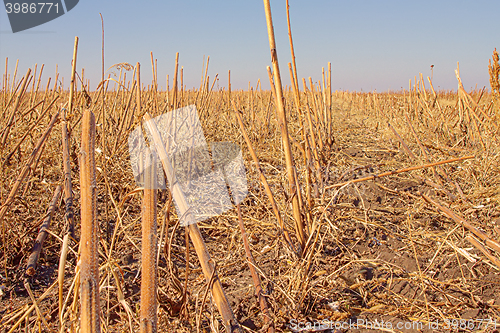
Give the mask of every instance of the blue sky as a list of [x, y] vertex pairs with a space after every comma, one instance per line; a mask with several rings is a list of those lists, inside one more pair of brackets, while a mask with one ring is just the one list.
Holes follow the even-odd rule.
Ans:
[[[9, 73], [13, 72], [15, 61], [19, 58], [19, 71], [22, 75], [36, 63], [45, 65], [43, 83], [50, 76], [54, 77], [56, 63], [67, 87], [69, 81], [74, 37], [80, 37], [77, 65], [79, 71], [84, 68], [92, 89], [96, 89], [101, 73], [101, 23], [99, 13], [103, 14], [105, 29], [105, 69], [119, 62], [141, 63], [141, 81], [147, 84], [151, 82], [150, 51], [158, 61], [158, 80], [161, 87], [166, 88], [166, 75], [173, 77], [176, 51], [180, 53], [180, 65], [184, 67], [184, 82], [188, 88], [199, 86], [204, 54], [210, 56], [209, 74], [212, 79], [218, 72], [220, 86], [227, 86], [227, 71], [231, 70], [232, 89], [247, 89], [249, 80], [254, 87], [260, 77], [263, 88], [269, 88], [266, 67], [271, 64], [263, 1], [222, 0], [218, 1], [177, 1], [81, 0], [73, 10], [50, 22], [23, 32], [12, 34], [5, 11], [0, 12], [0, 73], [4, 72], [5, 57], [9, 57]], [[396, 90], [408, 87], [408, 81], [421, 72], [426, 76], [431, 76], [430, 65], [434, 65], [434, 87], [444, 89], [456, 89], [457, 85], [454, 70], [459, 60], [462, 80], [466, 89], [489, 87], [488, 62], [495, 47], [500, 48], [500, 0], [452, 1], [361, 0], [341, 1], [312, 0], [308, 1], [290, 0], [290, 12], [299, 78], [311, 76], [315, 82], [321, 78], [321, 67], [326, 67], [328, 62], [332, 62], [332, 89], [378, 91]], [[288, 64], [290, 55], [287, 32], [285, 0], [271, 1], [281, 73], [284, 84], [289, 84]]]

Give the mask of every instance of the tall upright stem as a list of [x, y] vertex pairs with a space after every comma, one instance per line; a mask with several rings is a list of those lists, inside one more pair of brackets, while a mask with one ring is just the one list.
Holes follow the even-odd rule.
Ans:
[[177, 100], [178, 78], [178, 74], [179, 54], [178, 52], [176, 53], [175, 68], [173, 84], [173, 89], [172, 106], [172, 110], [175, 110], [177, 107]]
[[289, 10], [289, 0], [286, 0], [287, 19], [288, 31], [291, 55], [292, 60], [293, 72], [294, 78], [293, 78], [296, 89], [295, 91], [297, 100], [301, 100], [298, 92], [299, 87], [298, 82], [298, 76], [297, 72], [295, 56], [293, 42], [292, 36], [290, 19]]
[[150, 333], [157, 332], [157, 300], [156, 296], [157, 290], [157, 273], [156, 260], [157, 256], [156, 252], [157, 246], [157, 212], [156, 207], [157, 191], [155, 188], [156, 162], [152, 157], [150, 153], [145, 159], [144, 165], [149, 166], [145, 168], [144, 177], [144, 191], [142, 207], [142, 255], [141, 259], [142, 265], [141, 292], [140, 333]]
[[270, 4], [270, 0], [264, 0], [264, 4], [272, 62], [276, 95], [275, 93], [276, 100], [277, 114], [283, 143], [283, 147], [285, 155], [287, 173], [292, 199], [293, 214], [296, 225], [297, 236], [303, 250], [307, 238], [301, 214], [301, 209], [299, 203], [300, 190], [296, 186], [297, 182], [295, 176], [296, 174], [287, 125], [286, 113], [285, 111], [282, 85], [279, 67], [275, 39]]
[[99, 313], [100, 309], [99, 300], [98, 242], [97, 240], [98, 234], [96, 196], [95, 152], [95, 141], [96, 131], [94, 114], [90, 110], [85, 110], [82, 121], [82, 134], [80, 164], [81, 211], [81, 239], [80, 243], [81, 253], [80, 279], [81, 295], [81, 319], [80, 324], [82, 333], [96, 333], [100, 332], [100, 322]]
[[[74, 232], [74, 224], [73, 201], [72, 190], [71, 171], [70, 160], [69, 135], [67, 121], [67, 114], [63, 114], [62, 131], [63, 166], [64, 172], [64, 183], [65, 203], [66, 207], [65, 212], [68, 223], [68, 231], [73, 238], [75, 237]], [[78, 44], [79, 38], [75, 37], [72, 67], [69, 98], [68, 109], [68, 114], [72, 115], [75, 84], [76, 66]]]

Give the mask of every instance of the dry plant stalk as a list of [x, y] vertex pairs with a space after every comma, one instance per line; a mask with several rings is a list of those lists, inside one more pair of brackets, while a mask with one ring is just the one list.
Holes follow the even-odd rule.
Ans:
[[271, 11], [270, 4], [270, 0], [264, 0], [267, 27], [272, 61], [275, 87], [275, 95], [277, 112], [285, 156], [289, 185], [291, 193], [293, 213], [296, 225], [297, 236], [301, 245], [301, 252], [304, 249], [307, 235], [303, 221], [299, 202], [300, 190], [297, 186], [298, 182], [296, 178], [296, 172], [291, 147], [287, 121], [284, 103], [283, 91], [279, 67]]
[[142, 108], [141, 101], [141, 92], [142, 90], [140, 78], [140, 64], [138, 61], [136, 64], [136, 75], [137, 73], [136, 82], [137, 82], [136, 87], [137, 88], [136, 95], [136, 102], [137, 106], [138, 114], [141, 115], [141, 106]]
[[75, 37], [72, 65], [71, 79], [68, 106], [68, 114], [64, 113], [63, 115], [62, 128], [62, 142], [63, 160], [65, 204], [65, 218], [67, 222], [67, 229], [72, 238], [75, 238], [74, 229], [74, 221], [73, 200], [72, 187], [71, 168], [69, 154], [70, 154], [69, 147], [69, 137], [67, 121], [68, 115], [71, 116], [73, 112], [73, 104], [75, 84], [76, 66], [78, 43], [78, 37]]
[[327, 113], [327, 127], [328, 143], [331, 147], [334, 141], [334, 138], [332, 138], [333, 125], [332, 120], [332, 102], [331, 81], [331, 62], [328, 62], [328, 70], [327, 75], [326, 92], [327, 96], [326, 97], [326, 104], [325, 108]]
[[468, 241], [478, 249], [493, 263], [500, 269], [500, 260], [490, 253], [476, 238], [471, 235], [467, 235], [465, 239]]
[[230, 105], [231, 97], [231, 73], [229, 69], [228, 72], [228, 97], [227, 104]]
[[69, 248], [70, 234], [67, 232], [63, 238], [63, 242], [61, 248], [61, 252], [59, 261], [58, 272], [58, 298], [59, 324], [62, 329], [64, 324], [63, 301], [63, 288], [64, 282], [65, 270], [67, 255]]
[[37, 264], [43, 245], [48, 233], [47, 231], [50, 227], [50, 224], [54, 213], [57, 207], [57, 203], [61, 194], [62, 188], [59, 184], [54, 193], [48, 209], [46, 215], [46, 217], [40, 228], [39, 233], [35, 241], [32, 252], [28, 260], [26, 274], [32, 276], [36, 273], [36, 268]]
[[179, 52], [176, 53], [175, 67], [173, 83], [172, 99], [172, 103], [171, 108], [172, 110], [176, 109], [178, 104], [177, 100], [178, 80], [178, 74], [179, 56]]
[[499, 54], [496, 48], [495, 47], [493, 54], [492, 59], [489, 60], [488, 70], [489, 70], [490, 81], [491, 91], [494, 96], [498, 99], [500, 98], [500, 65]]
[[80, 248], [81, 252], [80, 265], [81, 313], [80, 328], [82, 333], [96, 333], [100, 332], [100, 319], [99, 315], [100, 311], [99, 290], [98, 237], [98, 233], [96, 197], [95, 143], [96, 131], [94, 113], [85, 109], [82, 120], [82, 129], [80, 163], [81, 214], [81, 233]]
[[267, 333], [273, 333], [275, 332], [273, 319], [270, 314], [269, 307], [268, 309], [266, 298], [263, 293], [259, 276], [256, 270], [256, 263], [251, 252], [249, 243], [247, 235], [242, 217], [241, 210], [241, 205], [237, 204], [237, 209], [239, 225], [247, 259], [249, 268], [251, 273], [253, 282], [255, 287], [255, 294], [259, 301], [261, 310], [263, 313], [265, 324], [268, 325]]
[[[223, 319], [226, 329], [232, 332], [237, 331], [242, 332], [224, 292], [219, 278], [217, 274], [202, 236], [197, 224], [193, 223], [188, 225], [189, 235], [193, 244], [201, 265], [204, 274], [208, 284], [211, 285], [211, 289], [214, 300]], [[175, 179], [175, 174], [171, 164], [165, 147], [162, 141], [161, 136], [154, 120], [147, 112], [144, 116], [144, 122], [152, 136], [154, 146], [162, 163], [165, 173], [171, 184], [171, 194], [179, 206], [180, 216], [184, 214], [189, 217], [190, 211], [189, 206], [180, 185]]]
[[62, 126], [62, 146], [63, 160], [64, 182], [64, 187], [65, 215], [65, 219], [67, 222], [67, 230], [71, 237], [75, 239], [74, 228], [74, 219], [73, 196], [72, 186], [71, 167], [70, 161], [69, 140], [69, 135], [68, 130], [67, 123], [66, 119], [63, 119]]
[[73, 54], [72, 64], [71, 79], [70, 83], [69, 100], [68, 107], [69, 115], [71, 115], [73, 110], [73, 106], [74, 92], [75, 86], [76, 66], [77, 55], [78, 45], [78, 41], [79, 41], [78, 37], [75, 37], [74, 47]]
[[426, 168], [444, 164], [460, 161], [474, 158], [476, 156], [470, 155], [472, 156], [466, 156], [447, 160], [428, 164], [410, 167], [392, 171], [385, 172], [377, 175], [373, 175], [340, 183], [335, 184], [325, 187], [325, 190], [344, 186], [344, 185], [356, 183], [383, 177], [400, 173]]
[[294, 92], [296, 96], [297, 105], [298, 109], [300, 106], [299, 99], [300, 101], [298, 82], [298, 76], [297, 72], [295, 55], [294, 51], [293, 40], [292, 36], [290, 19], [289, 8], [289, 0], [286, 0], [287, 21], [288, 31], [289, 41], [291, 54], [293, 70], [291, 78], [293, 83], [292, 85], [294, 88]]
[[[141, 289], [140, 333], [150, 333], [157, 332], [157, 263], [156, 259], [157, 243], [157, 212], [156, 208], [157, 192], [155, 188], [156, 181], [156, 162], [151, 154], [147, 156], [143, 156], [142, 164], [149, 167], [144, 168], [144, 189], [142, 207], [142, 254], [141, 258], [142, 266]], [[138, 113], [141, 114], [140, 76], [140, 64], [137, 62], [137, 81], [138, 79], [137, 103]]]
[[[26, 319], [31, 313], [35, 308], [35, 304], [34, 304], [30, 306], [12, 327], [8, 332], [8, 333], [12, 333], [21, 325], [22, 321]], [[38, 299], [37, 302], [39, 303], [49, 296], [50, 296], [51, 293], [53, 288], [57, 285], [57, 281], [54, 281], [47, 289]]]
[[150, 333], [157, 332], [157, 301], [156, 297], [157, 291], [157, 269], [156, 265], [157, 237], [157, 220], [156, 201], [157, 191], [155, 188], [156, 163], [152, 159], [152, 155], [144, 157], [151, 161], [145, 161], [144, 165], [152, 166], [145, 168], [144, 179], [145, 186], [144, 191], [142, 207], [142, 255], [141, 259], [142, 265], [141, 288], [141, 298], [140, 329], [141, 333]]
[[442, 213], [450, 218], [470, 231], [476, 236], [480, 238], [483, 242], [491, 248], [495, 250], [500, 254], [500, 244], [494, 240], [489, 237], [485, 232], [475, 227], [467, 221], [455, 213], [450, 209], [441, 205], [433, 200], [425, 194], [421, 196], [428, 202], [432, 204]]
[[415, 161], [416, 159], [415, 155], [413, 153], [409, 148], [403, 139], [390, 123], [388, 121], [388, 125], [391, 130], [400, 142], [412, 161]]

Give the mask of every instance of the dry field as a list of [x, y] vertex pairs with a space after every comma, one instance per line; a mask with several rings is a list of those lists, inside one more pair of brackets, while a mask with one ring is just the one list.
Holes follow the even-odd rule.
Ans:
[[[80, 317], [100, 321], [101, 332], [155, 331], [143, 326], [141, 282], [147, 278], [154, 282], [154, 267], [157, 263], [157, 289], [150, 297], [158, 300], [157, 319], [159, 332], [223, 332], [227, 316], [234, 316], [244, 332], [336, 331], [323, 329], [318, 323], [324, 320], [339, 324], [360, 323], [357, 327], [341, 328], [337, 332], [370, 332], [369, 324], [384, 322], [384, 332], [495, 332], [494, 323], [500, 324], [500, 104], [493, 94], [483, 90], [466, 92], [460, 84], [457, 91], [435, 91], [421, 75], [410, 80], [409, 90], [389, 93], [366, 93], [331, 91], [328, 66], [319, 82], [303, 80], [283, 89], [283, 106], [275, 97], [282, 89], [276, 85], [273, 91], [263, 91], [259, 84], [247, 91], [214, 90], [216, 79], [207, 77], [208, 61], [198, 90], [186, 90], [183, 84], [158, 92], [156, 79], [148, 85], [138, 83], [137, 66], [115, 65], [116, 76], [93, 91], [76, 76], [74, 91], [62, 90], [55, 79], [45, 85], [39, 80], [41, 68], [13, 77], [5, 76], [0, 94], [0, 218], [1, 222], [0, 273], [0, 332], [93, 331], [80, 325]], [[208, 263], [214, 273], [209, 274], [201, 264], [199, 244], [188, 240], [194, 238], [194, 229], [181, 227], [169, 190], [150, 191], [137, 188], [129, 161], [128, 136], [147, 112], [153, 117], [177, 108], [195, 104], [208, 142], [231, 141], [242, 147], [250, 195], [241, 203], [241, 221], [237, 208], [197, 224], [211, 259]], [[84, 238], [80, 224], [89, 217], [87, 208], [96, 212], [98, 289], [80, 285], [84, 251], [77, 243]], [[150, 213], [157, 215], [154, 231], [159, 246], [146, 247], [141, 234]], [[92, 128], [90, 112], [95, 115], [96, 135], [83, 155], [80, 150]], [[145, 272], [141, 253], [147, 250], [153, 258], [153, 271]], [[80, 300], [94, 302], [97, 294], [100, 300], [99, 308], [80, 307]], [[407, 330], [397, 324], [412, 322], [424, 325]], [[95, 205], [89, 204], [91, 185], [95, 183]], [[226, 297], [212, 295], [217, 285], [224, 290]], [[95, 152], [95, 167], [83, 160]], [[183, 82], [176, 66], [174, 82]], [[72, 74], [60, 73], [68, 80]]]

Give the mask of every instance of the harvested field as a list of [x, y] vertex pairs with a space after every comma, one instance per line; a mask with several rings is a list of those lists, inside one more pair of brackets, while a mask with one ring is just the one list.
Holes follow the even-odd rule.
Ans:
[[[36, 67], [22, 78], [5, 79], [0, 96], [0, 159], [1, 247], [0, 331], [5, 332], [79, 330], [82, 313], [80, 283], [78, 242], [83, 236], [80, 228], [85, 209], [95, 209], [98, 275], [98, 308], [84, 315], [96, 316], [103, 332], [135, 332], [141, 330], [142, 228], [145, 207], [157, 215], [157, 323], [159, 331], [184, 332], [223, 332], [225, 323], [218, 306], [226, 300], [210, 296], [216, 283], [220, 283], [235, 318], [245, 332], [295, 331], [371, 332], [370, 325], [383, 322], [385, 332], [498, 332], [494, 325], [500, 325], [500, 106], [494, 94], [482, 90], [466, 92], [460, 82], [458, 91], [436, 91], [425, 87], [423, 78], [410, 81], [409, 90], [387, 93], [331, 91], [328, 70], [324, 84], [304, 81], [304, 90], [283, 88], [285, 124], [273, 92], [256, 87], [246, 91], [216, 90], [206, 73], [199, 89], [187, 90], [181, 85], [166, 92], [157, 90], [157, 81], [143, 87], [137, 79], [137, 66], [119, 64], [118, 69], [131, 72], [126, 81], [120, 72], [117, 85], [109, 79], [94, 91], [77, 81], [74, 92], [39, 85]], [[154, 197], [151, 190], [137, 189], [129, 159], [128, 134], [141, 123], [146, 112], [153, 117], [186, 105], [196, 105], [207, 142], [230, 141], [241, 146], [246, 169], [249, 195], [239, 206], [254, 266], [247, 257], [236, 208], [197, 224], [211, 258], [209, 264], [215, 272], [208, 276], [200, 263], [197, 245], [188, 241], [194, 230], [181, 226], [169, 190], [157, 190], [156, 211], [142, 202]], [[82, 171], [82, 127], [95, 146], [95, 169], [90, 160]], [[287, 136], [300, 195], [290, 190], [290, 177], [283, 135]], [[35, 241], [44, 234], [38, 258], [31, 259]], [[256, 275], [261, 283], [263, 303], [255, 295]], [[96, 133], [92, 134], [90, 111], [94, 113]], [[95, 205], [90, 201], [89, 187], [95, 191]], [[73, 187], [69, 192], [65, 175]], [[330, 322], [329, 330], [319, 326]], [[250, 145], [259, 163], [250, 154]], [[266, 303], [270, 317], [264, 316]], [[277, 209], [272, 208], [271, 192]]]

